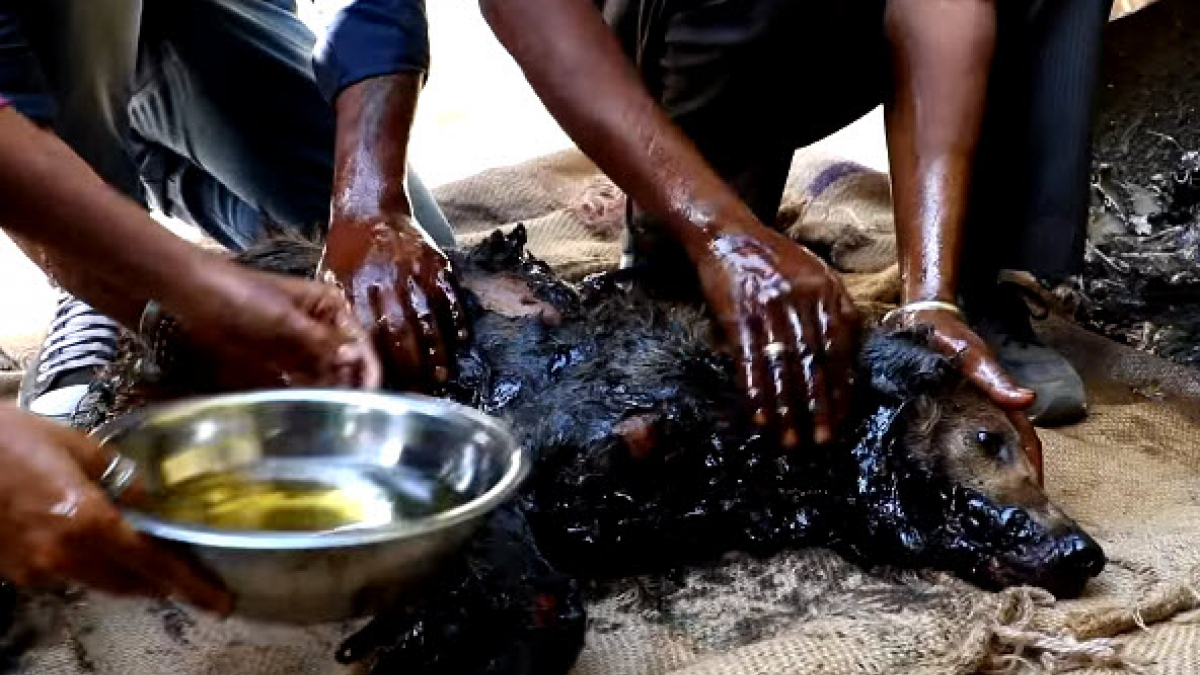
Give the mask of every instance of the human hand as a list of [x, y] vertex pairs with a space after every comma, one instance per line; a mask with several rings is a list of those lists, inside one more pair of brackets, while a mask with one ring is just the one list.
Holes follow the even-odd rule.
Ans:
[[377, 388], [381, 381], [380, 365], [365, 330], [359, 325], [343, 295], [334, 284], [247, 270], [225, 261], [214, 260], [201, 271], [204, 281], [197, 285], [206, 292], [183, 306], [172, 309], [174, 317], [180, 322], [190, 344], [218, 358], [222, 370], [237, 373], [241, 386], [280, 384], [300, 386], [338, 386]]
[[20, 586], [51, 586], [73, 581], [112, 594], [158, 597], [176, 597], [202, 609], [224, 614], [231, 610], [232, 596], [185, 560], [137, 533], [122, 519], [116, 507], [95, 484], [112, 458], [83, 434], [7, 406], [0, 406], [0, 428], [6, 430], [0, 442], [0, 504], [0, 575]]
[[950, 359], [961, 374], [1006, 412], [1020, 434], [1025, 452], [1037, 470], [1040, 480], [1043, 470], [1041, 444], [1036, 432], [1024, 412], [1035, 402], [1036, 393], [1022, 387], [1006, 372], [987, 345], [966, 325], [960, 314], [948, 308], [922, 309], [918, 311], [907, 311], [902, 307], [887, 318], [891, 328], [911, 328], [925, 325], [931, 330], [930, 347]]
[[838, 276], [812, 252], [773, 231], [761, 228], [717, 234], [702, 253], [693, 257], [705, 298], [727, 336], [740, 350], [740, 379], [752, 404], [756, 423], [776, 430], [785, 449], [795, 448], [806, 436], [820, 445], [829, 441], [848, 410], [853, 367], [859, 338], [859, 317]]
[[335, 219], [327, 242], [322, 268], [331, 272], [344, 288], [361, 325], [368, 327], [389, 373], [400, 381], [417, 390], [426, 390], [445, 383], [450, 377], [454, 345], [468, 337], [466, 315], [455, 282], [450, 262], [431, 240], [407, 217], [381, 217], [364, 219]]

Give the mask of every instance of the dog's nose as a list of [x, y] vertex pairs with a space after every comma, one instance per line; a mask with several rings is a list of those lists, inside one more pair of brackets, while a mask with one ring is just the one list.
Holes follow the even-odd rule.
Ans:
[[1076, 532], [1068, 535], [1059, 541], [1058, 547], [1059, 553], [1059, 574], [1076, 574], [1086, 579], [1099, 575], [1106, 565], [1106, 557], [1100, 545], [1088, 535], [1081, 532]]
[[1043, 587], [1060, 599], [1071, 599], [1079, 596], [1091, 578], [1097, 576], [1103, 569], [1107, 561], [1104, 552], [1097, 542], [1082, 532], [1075, 531], [1056, 536], [1052, 556], [1037, 585]]

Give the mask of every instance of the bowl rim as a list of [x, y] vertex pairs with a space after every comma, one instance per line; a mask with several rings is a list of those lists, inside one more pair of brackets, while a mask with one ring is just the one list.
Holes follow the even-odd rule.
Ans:
[[304, 401], [358, 405], [394, 412], [440, 415], [450, 412], [464, 417], [511, 448], [509, 466], [497, 482], [483, 494], [461, 505], [425, 518], [369, 528], [341, 530], [318, 533], [294, 532], [251, 532], [217, 529], [165, 520], [130, 507], [121, 507], [122, 515], [135, 530], [159, 539], [186, 544], [226, 549], [257, 550], [297, 550], [345, 548], [409, 540], [472, 521], [492, 511], [513, 494], [532, 468], [528, 453], [503, 421], [475, 409], [447, 400], [418, 394], [306, 388], [302, 389], [270, 390], [191, 397], [146, 406], [99, 426], [90, 433], [102, 446], [108, 446], [114, 437], [154, 417], [189, 414], [206, 408], [272, 402]]

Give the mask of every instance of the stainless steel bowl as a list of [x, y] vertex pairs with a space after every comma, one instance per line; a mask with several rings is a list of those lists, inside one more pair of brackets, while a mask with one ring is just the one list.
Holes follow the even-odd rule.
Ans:
[[[505, 426], [480, 412], [438, 399], [331, 390], [288, 390], [229, 395], [183, 401], [146, 409], [118, 419], [95, 432], [101, 440], [135, 462], [148, 496], [141, 508], [124, 510], [130, 524], [149, 536], [186, 547], [202, 565], [218, 576], [236, 596], [235, 612], [247, 616], [291, 623], [316, 623], [366, 615], [403, 598], [461, 546], [484, 515], [512, 495], [529, 469], [529, 459]], [[405, 508], [395, 518], [379, 513], [353, 526], [317, 531], [238, 531], [165, 519], [153, 505], [186, 481], [228, 472], [271, 479], [312, 481], [340, 489], [390, 491]]]

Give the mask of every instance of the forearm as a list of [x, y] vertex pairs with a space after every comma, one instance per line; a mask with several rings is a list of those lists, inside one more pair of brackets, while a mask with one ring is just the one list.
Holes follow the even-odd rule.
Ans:
[[895, 91], [887, 106], [887, 127], [904, 302], [932, 299], [954, 302], [970, 187], [970, 180], [986, 102], [988, 78], [995, 44], [996, 18], [992, 0], [889, 0], [887, 11], [887, 30], [892, 47]]
[[670, 121], [647, 92], [590, 0], [479, 0], [485, 16], [553, 116], [576, 143], [627, 195], [656, 217], [669, 234], [693, 252], [706, 246], [718, 229], [734, 227], [753, 228], [762, 227], [733, 190], [717, 176], [682, 132]]
[[36, 244], [29, 239], [10, 231], [9, 236], [26, 255], [49, 277], [62, 287], [83, 298], [94, 307], [101, 308], [106, 315], [127, 326], [136, 326], [145, 305], [121, 286], [104, 279], [88, 269], [89, 261], [72, 258], [54, 250]]
[[405, 188], [407, 149], [422, 80], [421, 73], [406, 72], [371, 78], [350, 86], [340, 93], [336, 100], [337, 131], [335, 149], [335, 170], [332, 209], [334, 226], [349, 220], [375, 219], [379, 216], [400, 216], [401, 221], [411, 220], [411, 206]]
[[68, 289], [124, 323], [135, 321], [145, 303], [152, 296], [170, 308], [187, 306], [195, 289], [180, 281], [196, 279], [207, 256], [153, 221], [141, 207], [110, 188], [55, 135], [42, 130], [11, 109], [0, 110], [0, 221], [45, 270]]

